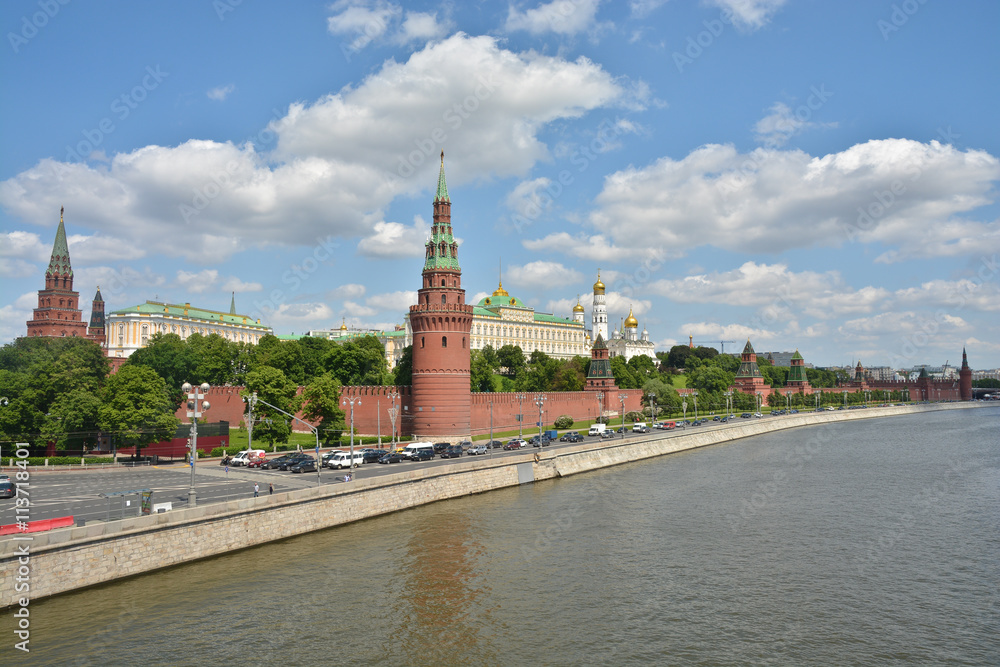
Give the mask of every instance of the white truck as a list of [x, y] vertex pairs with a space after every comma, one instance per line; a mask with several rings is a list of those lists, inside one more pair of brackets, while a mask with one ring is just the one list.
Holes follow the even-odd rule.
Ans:
[[596, 436], [603, 435], [606, 430], [606, 425], [602, 423], [596, 423], [591, 426], [589, 430], [588, 435], [592, 436]]
[[264, 450], [254, 449], [248, 449], [238, 453], [230, 460], [229, 465], [236, 467], [237, 466], [245, 466], [254, 460], [263, 457], [265, 454]]

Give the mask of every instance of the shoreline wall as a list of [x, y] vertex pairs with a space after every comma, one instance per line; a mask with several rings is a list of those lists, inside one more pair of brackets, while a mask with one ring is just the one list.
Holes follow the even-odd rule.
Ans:
[[[534, 452], [494, 459], [478, 457], [443, 467], [415, 469], [376, 478], [362, 477], [348, 484], [335, 484], [121, 520], [30, 534], [30, 542], [10, 538], [0, 541], [0, 609], [15, 605], [22, 596], [34, 600], [107, 582], [438, 501], [565, 476], [786, 429], [871, 418], [983, 406], [976, 403], [949, 403], [802, 414], [775, 419], [754, 420], [725, 427], [683, 432], [662, 432], [638, 442], [616, 440], [585, 443], [560, 449]], [[17, 592], [19, 547], [29, 546], [29, 590]]]

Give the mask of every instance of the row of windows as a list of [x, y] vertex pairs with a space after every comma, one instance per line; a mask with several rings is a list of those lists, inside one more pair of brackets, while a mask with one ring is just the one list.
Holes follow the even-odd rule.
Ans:
[[[441, 337], [441, 345], [444, 349], [448, 347], [448, 337], [445, 335]], [[426, 345], [426, 336], [420, 336], [420, 347], [425, 349]], [[462, 348], [465, 349], [466, 347], [466, 338], [464, 335], [462, 338]]]
[[[217, 334], [228, 340], [243, 342], [258, 343], [260, 335], [243, 332], [234, 332], [224, 329], [214, 329], [210, 327], [193, 326], [170, 324], [169, 329], [167, 324], [154, 323], [152, 327], [154, 332], [179, 334], [182, 339], [197, 333], [204, 335]], [[150, 324], [144, 323], [140, 325], [140, 346], [145, 346], [148, 342], [150, 331]], [[125, 323], [118, 323], [118, 346], [125, 346]]]
[[[72, 299], [67, 300], [61, 297], [58, 301], [58, 306], [60, 307], [75, 308], [75, 301]], [[47, 297], [45, 298], [39, 298], [39, 307], [52, 307], [52, 297]]]
[[551, 340], [572, 341], [583, 341], [583, 332], [553, 331], [549, 329], [485, 325], [477, 324], [475, 334], [480, 335]]

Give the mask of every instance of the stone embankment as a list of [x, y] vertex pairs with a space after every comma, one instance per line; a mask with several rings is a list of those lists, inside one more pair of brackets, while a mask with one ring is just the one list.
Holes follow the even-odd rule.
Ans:
[[[0, 608], [15, 605], [22, 596], [33, 600], [277, 540], [446, 499], [570, 475], [785, 429], [834, 423], [858, 419], [910, 414], [936, 410], [976, 407], [978, 403], [949, 403], [800, 414], [683, 431], [660, 432], [638, 441], [601, 441], [495, 458], [479, 457], [450, 465], [413, 469], [382, 477], [358, 479], [349, 483], [307, 488], [284, 493], [208, 505], [159, 514], [31, 534], [30, 540], [4, 539], [0, 542]], [[25, 578], [31, 585], [27, 591], [20, 585]], [[22, 567], [27, 559], [28, 577]]]

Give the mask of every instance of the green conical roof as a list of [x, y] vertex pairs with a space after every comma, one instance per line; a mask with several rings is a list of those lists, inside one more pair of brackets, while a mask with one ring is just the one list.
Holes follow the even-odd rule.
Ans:
[[73, 274], [70, 263], [70, 259], [63, 218], [64, 209], [61, 208], [60, 215], [60, 219], [49, 265], [45, 275], [49, 276], [56, 274], [63, 276], [72, 276]]
[[791, 359], [796, 360], [804, 359], [803, 358], [797, 349], [791, 358]]
[[448, 194], [443, 161], [444, 152], [442, 149], [441, 154], [441, 161], [438, 184], [435, 201], [446, 201], [451, 202]]

